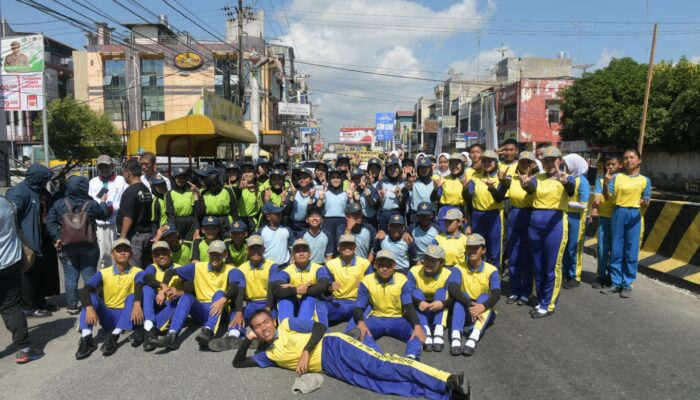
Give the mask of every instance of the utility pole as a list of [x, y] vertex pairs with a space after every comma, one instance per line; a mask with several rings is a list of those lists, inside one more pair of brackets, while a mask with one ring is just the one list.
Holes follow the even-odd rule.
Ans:
[[647, 79], [643, 106], [642, 117], [640, 132], [638, 142], [638, 150], [641, 157], [643, 150], [644, 138], [645, 134], [647, 115], [648, 105], [650, 93], [651, 84], [653, 75], [653, 69], [655, 52], [657, 33], [658, 24], [655, 24], [654, 27], [651, 51], [649, 64], [648, 66]]

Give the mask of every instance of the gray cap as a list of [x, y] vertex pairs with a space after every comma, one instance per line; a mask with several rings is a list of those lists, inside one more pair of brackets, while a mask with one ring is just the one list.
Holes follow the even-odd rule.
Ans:
[[449, 209], [443, 218], [445, 220], [459, 220], [463, 219], [463, 214], [461, 210], [457, 209]]
[[296, 239], [293, 243], [292, 248], [293, 249], [299, 246], [305, 246], [309, 247], [309, 242], [302, 238], [298, 238], [300, 239]]
[[485, 151], [484, 151], [481, 157], [483, 158], [487, 158], [491, 159], [498, 160], [498, 154], [493, 150], [487, 150]]
[[469, 246], [476, 246], [478, 245], [485, 246], [485, 241], [484, 237], [479, 234], [475, 233], [467, 236], [467, 241], [466, 245]]
[[214, 240], [209, 244], [208, 253], [215, 253], [222, 254], [226, 253], [226, 246], [224, 242], [220, 240]]
[[264, 242], [263, 238], [259, 235], [252, 235], [247, 238], [246, 242], [247, 246], [253, 246], [257, 245], [264, 246]]
[[459, 153], [455, 152], [450, 155], [449, 160], [452, 160], [463, 161], [462, 155]]
[[112, 250], [116, 249], [117, 247], [121, 245], [125, 245], [129, 247], [131, 247], [131, 244], [129, 240], [124, 238], [120, 238], [120, 239], [115, 240], [112, 245]]
[[164, 249], [171, 250], [167, 242], [163, 241], [156, 241], [152, 246], [152, 251], [154, 251], [158, 249]]
[[552, 146], [550, 146], [546, 148], [542, 156], [543, 159], [546, 158], [552, 157], [557, 158], [562, 156], [560, 149], [557, 148]]
[[376, 260], [382, 259], [382, 258], [391, 260], [395, 262], [397, 261], [393, 252], [389, 250], [380, 250], [377, 254], [375, 258], [376, 258]]
[[348, 243], [356, 244], [356, 239], [355, 235], [349, 234], [342, 234], [339, 239], [338, 242], [339, 244]]
[[525, 160], [536, 161], [536, 157], [535, 154], [529, 151], [521, 151], [519, 155], [519, 160]]
[[113, 160], [107, 155], [101, 155], [97, 158], [96, 163], [96, 165], [113, 165]]
[[307, 373], [300, 376], [297, 376], [295, 380], [292, 388], [292, 392], [296, 394], [299, 393], [307, 394], [312, 392], [320, 388], [322, 384], [324, 379], [322, 374], [314, 373]]
[[445, 260], [445, 250], [441, 247], [438, 245], [432, 244], [427, 247], [425, 254], [425, 256], [428, 256], [432, 258], [437, 259]]

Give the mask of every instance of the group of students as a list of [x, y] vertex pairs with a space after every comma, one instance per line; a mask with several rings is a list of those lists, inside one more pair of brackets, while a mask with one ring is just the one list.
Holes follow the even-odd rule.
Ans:
[[[287, 170], [286, 162], [230, 164], [193, 171], [200, 181], [195, 185], [185, 168], [173, 171], [174, 185], [169, 191], [161, 181], [152, 181], [154, 238], [150, 249], [152, 264], [144, 267], [133, 265], [131, 242], [121, 238], [112, 245], [113, 266], [98, 271], [80, 291], [82, 335], [76, 357], [83, 360], [98, 348], [91, 334], [97, 322], [110, 333], [101, 348], [104, 355], [114, 354], [123, 331], [132, 331], [131, 344], [148, 352], [160, 347], [175, 351], [180, 345], [179, 334], [188, 319], [202, 329], [195, 339], [201, 348], [216, 351], [239, 348], [233, 366], [276, 366], [304, 371], [318, 369], [345, 381], [382, 393], [439, 398], [463, 395], [462, 377], [434, 370], [418, 362], [423, 351], [443, 352], [448, 331], [451, 355], [472, 355], [485, 329], [494, 321], [505, 261], [510, 275], [508, 304], [529, 305], [534, 280], [538, 303], [529, 311], [534, 319], [553, 315], [561, 286], [572, 288], [580, 283], [581, 253], [590, 193], [585, 160], [574, 154], [563, 156], [556, 147], [545, 148], [540, 161], [531, 151], [517, 152], [517, 143], [506, 142], [502, 148], [503, 162], [498, 153], [474, 144], [468, 154], [440, 155], [435, 166], [428, 155], [416, 159], [369, 159], [365, 169], [350, 165], [350, 158], [340, 157], [332, 168], [320, 162], [313, 172], [296, 164]], [[639, 174], [640, 156], [635, 150], [626, 150], [622, 158], [608, 157], [605, 176], [597, 181], [590, 215], [599, 218], [599, 266], [596, 287], [628, 298], [635, 276], [641, 229], [641, 209], [650, 199], [650, 180]], [[406, 370], [404, 385], [385, 385], [373, 367], [348, 366], [351, 362]], [[405, 358], [385, 356], [375, 340], [386, 335], [406, 343]], [[325, 334], [326, 328], [346, 322], [345, 335]], [[257, 355], [245, 357], [251, 342], [258, 345]], [[309, 342], [284, 337], [305, 334]], [[277, 341], [298, 346], [269, 346]]]

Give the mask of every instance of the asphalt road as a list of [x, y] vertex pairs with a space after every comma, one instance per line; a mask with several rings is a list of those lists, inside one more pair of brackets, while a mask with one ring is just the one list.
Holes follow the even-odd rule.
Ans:
[[[541, 320], [531, 320], [527, 308], [498, 302], [498, 318], [480, 341], [476, 354], [470, 358], [452, 357], [446, 352], [424, 354], [423, 361], [448, 371], [464, 371], [472, 385], [474, 399], [697, 399], [700, 387], [698, 372], [700, 365], [700, 301], [697, 297], [641, 276], [630, 299], [600, 294], [586, 284], [575, 290], [563, 290], [557, 311], [552, 317]], [[48, 354], [43, 359], [24, 365], [15, 365], [11, 350], [0, 351], [0, 399], [101, 399], [123, 398], [146, 399], [162, 398], [213, 399], [266, 399], [290, 396], [294, 373], [278, 369], [258, 369], [234, 370], [231, 365], [234, 352], [218, 353], [199, 352], [194, 337], [197, 331], [191, 328], [183, 334], [187, 337], [179, 350], [171, 353], [146, 353], [125, 343], [115, 355], [105, 359], [98, 350], [88, 360], [76, 361], [74, 357], [79, 335], [75, 332], [76, 318], [61, 310], [48, 319], [30, 321], [32, 339]], [[372, 393], [326, 377], [322, 388], [315, 393], [298, 396], [310, 399], [365, 399], [382, 398]], [[403, 344], [386, 337], [378, 342], [385, 351], [403, 354]], [[593, 259], [586, 256], [584, 281], [592, 279]], [[0, 345], [5, 346], [11, 341], [7, 330], [0, 330]]]

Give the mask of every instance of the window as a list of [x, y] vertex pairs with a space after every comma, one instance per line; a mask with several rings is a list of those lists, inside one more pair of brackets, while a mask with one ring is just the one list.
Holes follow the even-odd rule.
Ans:
[[163, 67], [163, 59], [141, 59], [141, 74], [140, 79], [142, 103], [142, 119], [145, 121], [165, 121], [164, 104], [164, 90]]
[[123, 120], [123, 114], [128, 108], [126, 101], [126, 90], [125, 63], [125, 59], [113, 59], [104, 61], [103, 91], [104, 95], [104, 113], [113, 120]]
[[[230, 79], [231, 101], [235, 103], [238, 95], [238, 87], [237, 64], [236, 60], [217, 59], [215, 66], [215, 93], [219, 96], [226, 98], [224, 91], [224, 77], [228, 72]], [[244, 63], [243, 66], [244, 83], [246, 88], [250, 87], [250, 79], [248, 67], [248, 63]]]
[[509, 125], [518, 123], [517, 122], [517, 106], [518, 105], [514, 104], [513, 105], [505, 106], [504, 109], [503, 121], [504, 125]]
[[548, 116], [548, 121], [550, 124], [553, 123], [560, 123], [560, 103], [558, 102], [549, 102], [549, 100], [546, 104], [546, 108]]

